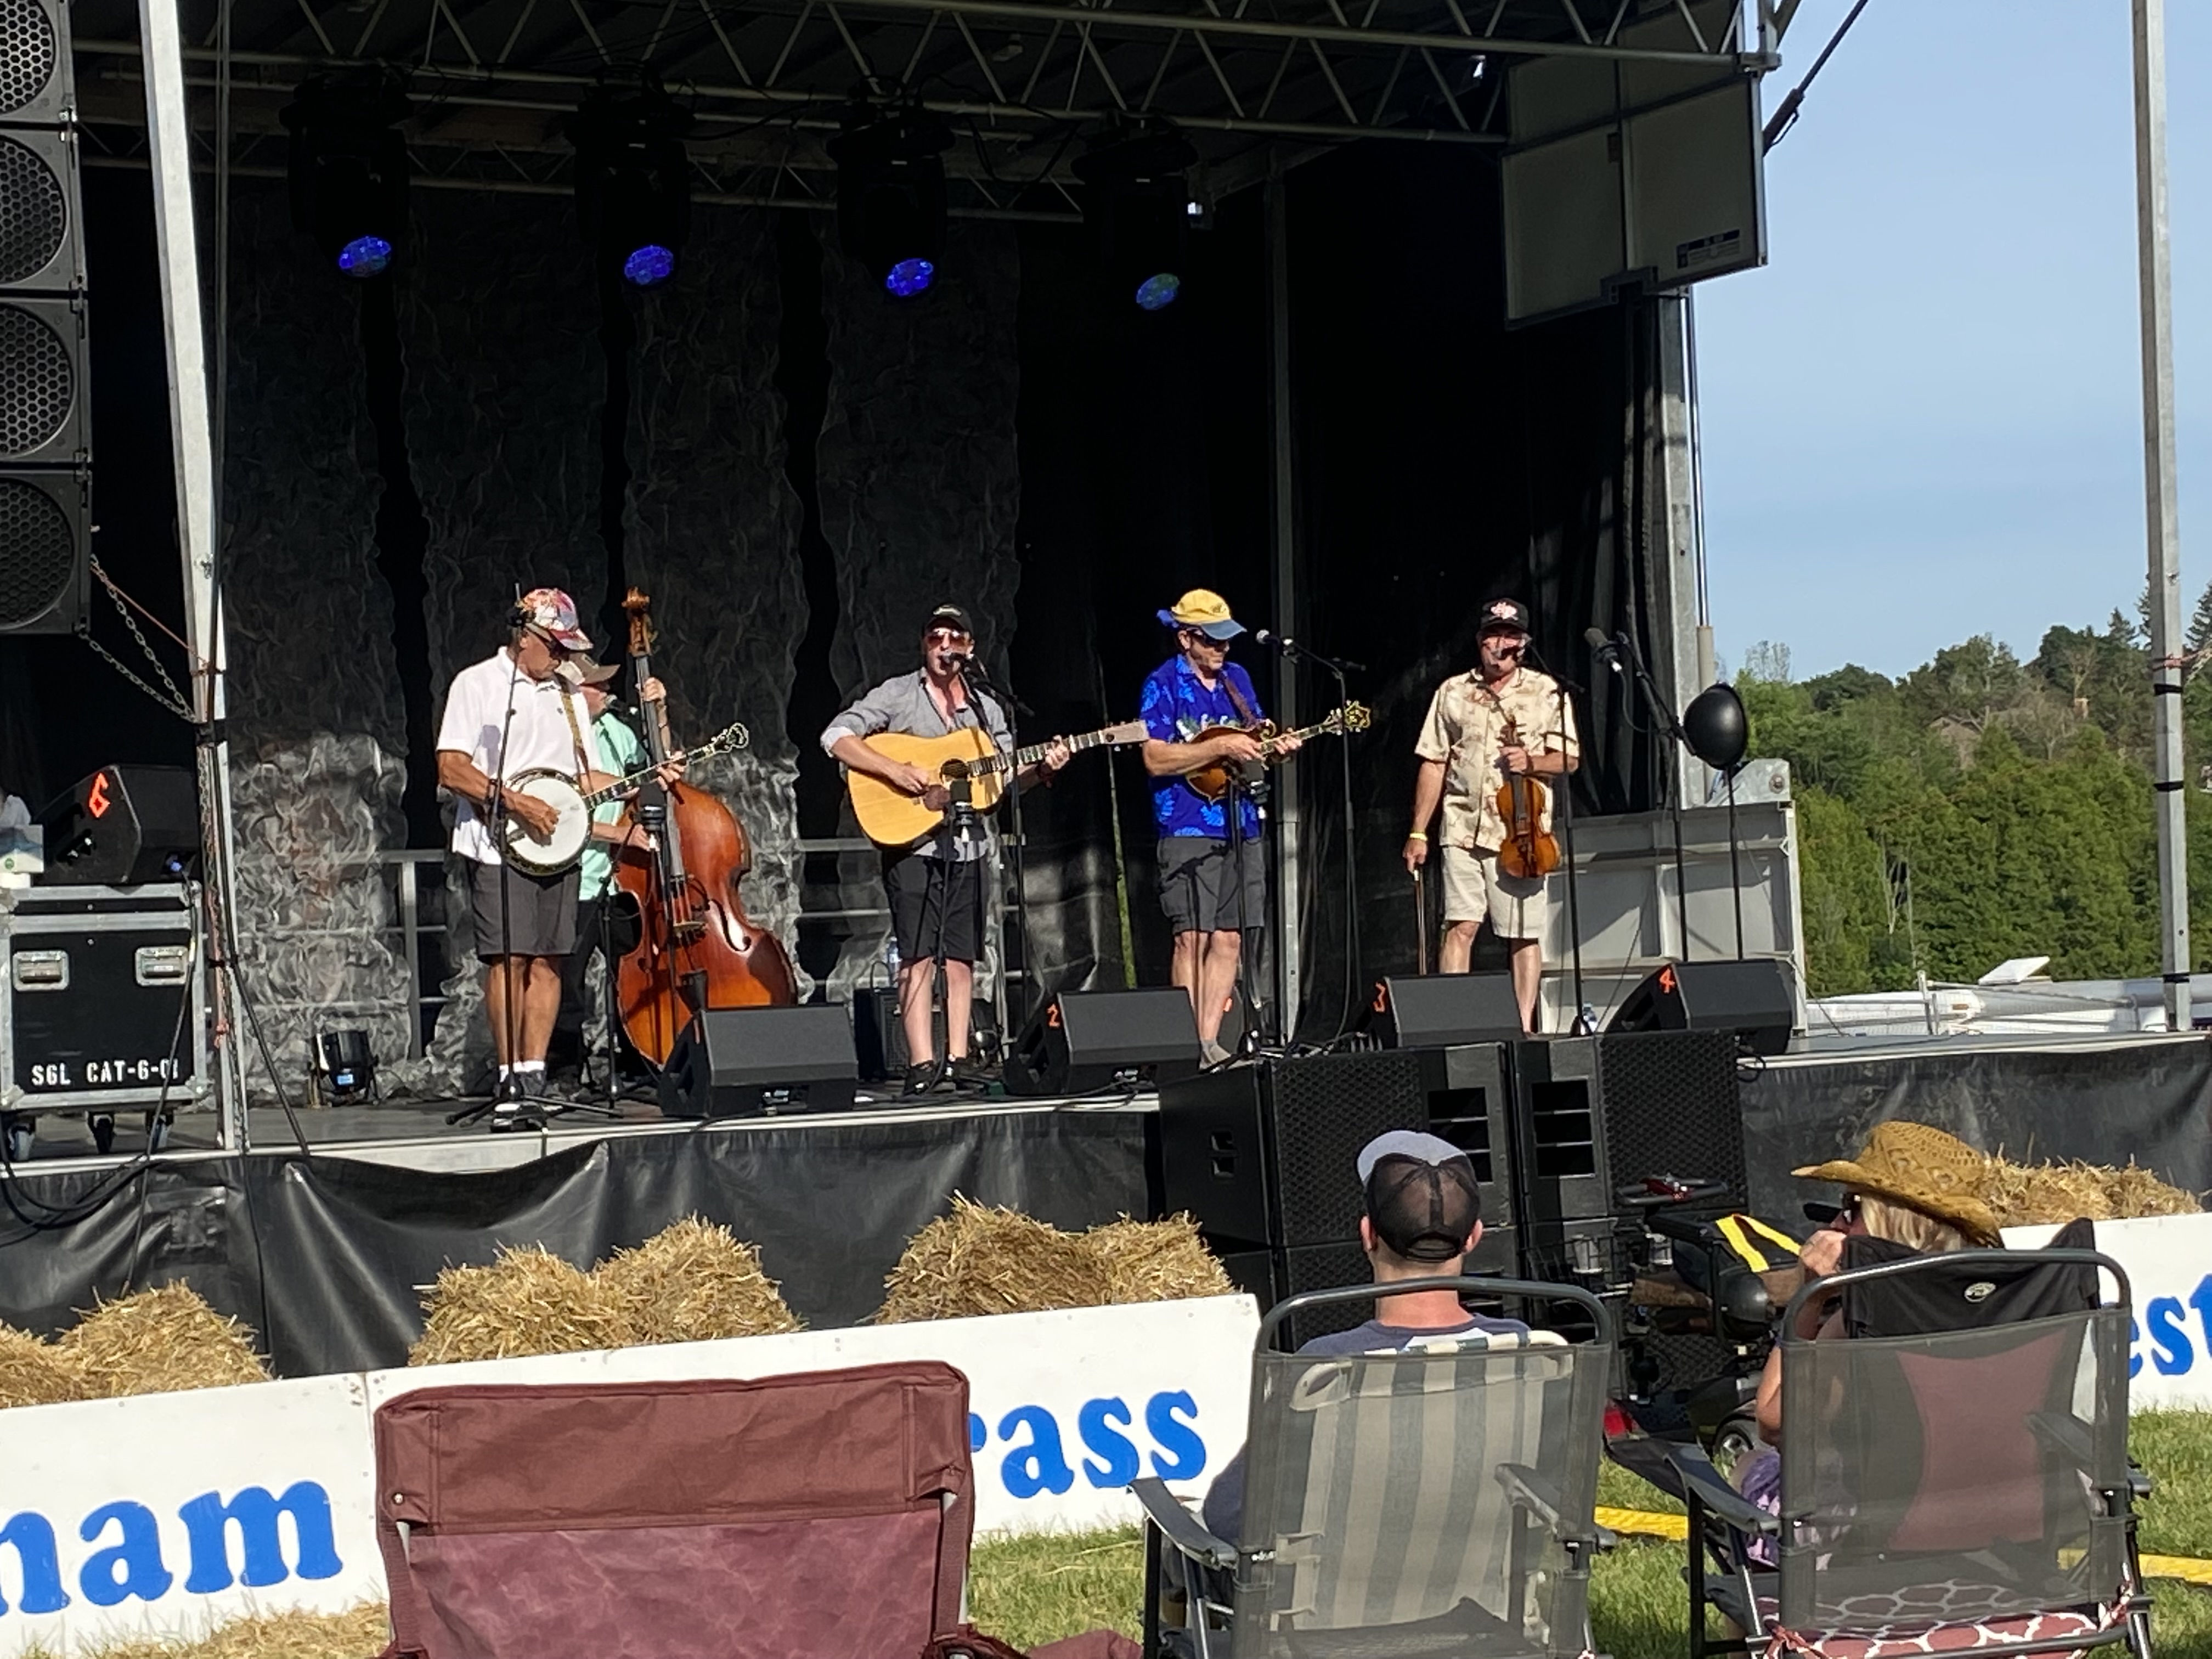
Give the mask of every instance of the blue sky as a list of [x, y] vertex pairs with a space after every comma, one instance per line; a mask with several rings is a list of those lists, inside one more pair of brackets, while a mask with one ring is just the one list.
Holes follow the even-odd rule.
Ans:
[[[2028, 656], [2051, 623], [2101, 623], [2116, 605], [2131, 611], [2144, 583], [2130, 22], [2127, 0], [1874, 0], [1808, 94], [1801, 121], [1767, 158], [1769, 266], [1703, 285], [1697, 292], [1710, 582], [1718, 650], [1732, 669], [1755, 641], [1784, 642], [1799, 679], [1851, 661], [1897, 675], [1968, 635], [1988, 631]], [[2212, 569], [2212, 5], [2167, 0], [2169, 144], [2185, 620]], [[1805, 0], [1766, 92], [1769, 108], [1800, 78], [1849, 9], [1850, 0]]]

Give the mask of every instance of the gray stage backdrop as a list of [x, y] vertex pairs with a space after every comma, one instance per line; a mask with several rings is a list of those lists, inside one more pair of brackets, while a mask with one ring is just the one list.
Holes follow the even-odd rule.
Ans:
[[[793, 434], [775, 383], [781, 311], [773, 226], [764, 214], [702, 207], [676, 284], [659, 295], [628, 296], [635, 318], [623, 577], [652, 592], [678, 741], [743, 720], [753, 746], [703, 772], [753, 838], [747, 910], [793, 945], [799, 902], [789, 707], [795, 646], [810, 623], [797, 550], [801, 507], [785, 471], [789, 444], [817, 446], [823, 520], [839, 578], [832, 667], [848, 691], [912, 665], [920, 617], [946, 597], [972, 607], [990, 660], [1003, 666], [1017, 580], [1017, 242], [1004, 227], [955, 225], [948, 283], [921, 306], [896, 306], [830, 246], [823, 252], [831, 381], [823, 430]], [[331, 277], [289, 224], [281, 185], [239, 184], [234, 196], [227, 496], [241, 952], [279, 1068], [296, 1078], [317, 1026], [368, 1025], [392, 1085], [443, 1092], [481, 1083], [489, 1060], [478, 971], [459, 939], [445, 952], [445, 1008], [428, 1056], [410, 1066], [394, 874], [375, 854], [402, 847], [405, 739], [391, 592], [377, 567], [375, 447], [367, 408], [357, 292]], [[411, 477], [428, 524], [429, 672], [439, 706], [452, 672], [495, 649], [514, 586], [566, 586], [593, 626], [617, 577], [599, 532], [604, 368], [598, 300], [566, 201], [419, 192], [407, 267], [395, 277]], [[881, 931], [863, 930], [830, 975], [837, 996], [881, 954]], [[845, 860], [848, 906], [877, 902], [872, 857]]]

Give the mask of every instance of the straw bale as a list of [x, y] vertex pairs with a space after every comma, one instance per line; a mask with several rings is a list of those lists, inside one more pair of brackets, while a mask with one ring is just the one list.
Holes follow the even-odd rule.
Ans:
[[1106, 1302], [1125, 1304], [1211, 1297], [1234, 1293], [1235, 1289], [1222, 1266], [1200, 1239], [1196, 1220], [1186, 1213], [1157, 1222], [1138, 1221], [1127, 1217], [1091, 1230], [1083, 1237], [1102, 1264]]
[[75, 1401], [86, 1397], [82, 1373], [63, 1352], [36, 1336], [12, 1328], [0, 1325], [0, 1408]]
[[2202, 1206], [2195, 1197], [2131, 1163], [2123, 1169], [2078, 1162], [2032, 1165], [2014, 1163], [1999, 1155], [1987, 1159], [1984, 1194], [2004, 1226], [2058, 1224], [2080, 1218], [2094, 1221], [2198, 1212]]
[[340, 1613], [316, 1613], [294, 1610], [252, 1615], [219, 1624], [199, 1641], [125, 1638], [114, 1644], [97, 1644], [82, 1650], [91, 1659], [371, 1659], [388, 1644], [389, 1627], [386, 1608], [381, 1602], [365, 1602]]
[[1103, 1277], [1097, 1255], [1084, 1239], [1006, 1208], [982, 1206], [956, 1193], [951, 1213], [931, 1221], [915, 1236], [886, 1279], [886, 1298], [873, 1319], [887, 1323], [1098, 1305], [1103, 1299]]
[[540, 1248], [501, 1248], [489, 1266], [448, 1267], [441, 1270], [423, 1304], [428, 1318], [423, 1335], [409, 1352], [410, 1366], [623, 1347], [635, 1340], [621, 1304], [589, 1275]]
[[269, 1380], [270, 1373], [252, 1346], [252, 1333], [234, 1319], [219, 1315], [189, 1286], [178, 1283], [131, 1293], [98, 1306], [58, 1340], [57, 1349], [80, 1374], [85, 1397], [103, 1398], [228, 1386]]
[[635, 1342], [650, 1344], [690, 1341], [796, 1331], [803, 1326], [782, 1299], [778, 1285], [765, 1274], [757, 1247], [737, 1239], [728, 1230], [693, 1215], [678, 1222], [634, 1249], [619, 1251], [591, 1275], [599, 1288], [622, 1313]]

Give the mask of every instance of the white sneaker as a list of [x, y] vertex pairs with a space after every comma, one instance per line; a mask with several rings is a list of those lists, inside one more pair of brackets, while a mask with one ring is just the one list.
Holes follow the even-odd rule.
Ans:
[[1216, 1040], [1202, 1039], [1200, 1046], [1202, 1060], [1207, 1066], [1218, 1066], [1227, 1063], [1231, 1058], [1231, 1052]]

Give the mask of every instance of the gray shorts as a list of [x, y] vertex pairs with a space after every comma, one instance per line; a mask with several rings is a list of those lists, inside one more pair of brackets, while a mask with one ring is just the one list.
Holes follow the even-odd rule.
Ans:
[[1265, 843], [1257, 838], [1242, 843], [1243, 880], [1241, 894], [1236, 878], [1237, 850], [1226, 841], [1197, 836], [1169, 836], [1158, 842], [1158, 866], [1162, 907], [1174, 933], [1249, 930], [1265, 926]]
[[538, 878], [502, 865], [470, 860], [470, 887], [474, 949], [480, 960], [491, 961], [508, 954], [520, 957], [565, 957], [574, 949], [580, 872], [574, 868], [556, 877]]

